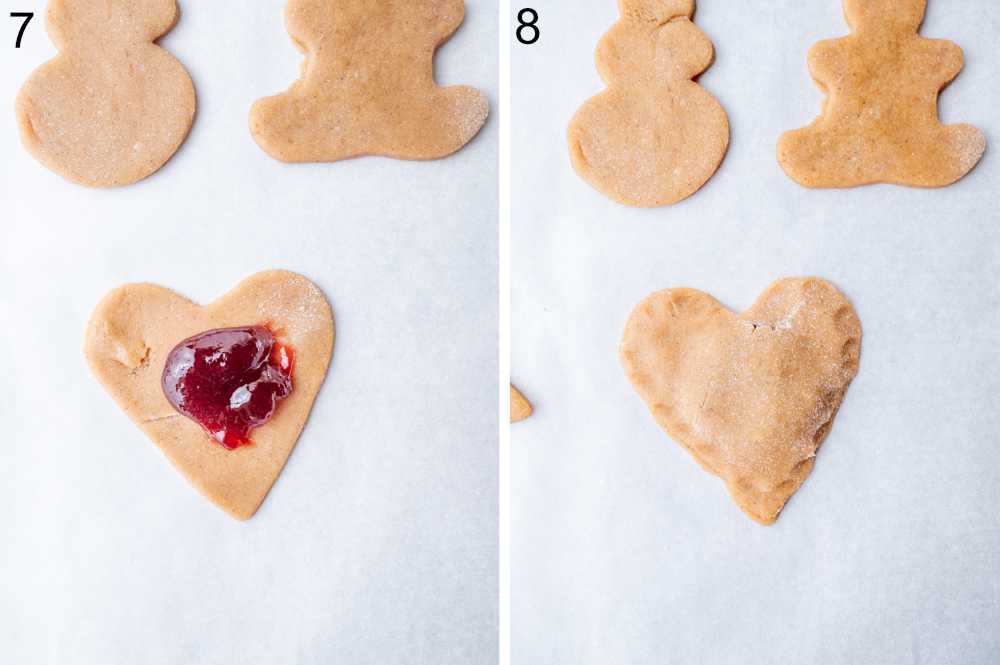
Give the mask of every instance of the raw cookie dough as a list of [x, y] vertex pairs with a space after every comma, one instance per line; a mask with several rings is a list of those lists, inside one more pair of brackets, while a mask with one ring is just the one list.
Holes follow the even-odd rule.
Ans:
[[806, 187], [850, 187], [880, 182], [923, 187], [938, 187], [952, 184], [972, 170], [984, 154], [987, 142], [981, 130], [966, 124], [945, 126], [938, 120], [938, 92], [957, 76], [964, 63], [962, 50], [950, 41], [925, 39], [918, 35], [927, 0], [844, 0], [844, 11], [853, 33], [845, 38], [819, 42], [809, 52], [811, 76], [828, 96], [821, 115], [810, 126], [783, 134], [778, 145], [778, 161], [789, 176]]
[[510, 384], [510, 422], [512, 423], [521, 421], [527, 418], [532, 414], [533, 410], [532, 406], [518, 389]]
[[620, 347], [620, 360], [629, 380], [650, 409], [657, 423], [689, 452], [705, 470], [722, 478], [739, 507], [757, 523], [772, 524], [787, 501], [811, 472], [817, 450], [828, 433], [844, 395], [859, 366], [861, 326], [853, 307], [833, 285], [818, 278], [787, 278], [772, 284], [745, 313], [735, 315], [710, 296], [692, 289], [671, 289], [650, 295], [634, 309], [626, 325]]
[[289, 0], [285, 12], [286, 27], [297, 47], [307, 55], [299, 78], [287, 92], [257, 101], [251, 110], [250, 125], [253, 138], [270, 156], [285, 162], [331, 162], [367, 154], [417, 160], [437, 159], [452, 154], [473, 138], [484, 124], [490, 107], [484, 94], [468, 86], [439, 87], [434, 81], [433, 60], [435, 50], [455, 32], [464, 18], [464, 2], [454, 0]]
[[[331, 308], [318, 287], [300, 275], [284, 271], [267, 271], [251, 276], [215, 302], [202, 307], [165, 288], [150, 284], [131, 284], [115, 289], [97, 306], [86, 332], [85, 353], [94, 374], [124, 411], [142, 429], [197, 489], [236, 519], [246, 520], [256, 512], [284, 465], [306, 421], [319, 388], [323, 382], [332, 353], [334, 327]], [[182, 340], [208, 330], [266, 323], [295, 354], [292, 392], [279, 403], [271, 420], [251, 432], [252, 444], [229, 451], [217, 443], [195, 422], [175, 411], [161, 389], [161, 376], [168, 353]]]
[[46, 14], [47, 31], [60, 53], [32, 74], [17, 96], [16, 111], [21, 139], [27, 150], [46, 167], [74, 183], [95, 187], [108, 187], [129, 184], [151, 175], [165, 164], [184, 141], [192, 125], [196, 106], [194, 84], [179, 61], [152, 41], [169, 31], [180, 17], [176, 0], [109, 0], [101, 2], [78, 0], [50, 0]]
[[581, 106], [569, 125], [568, 139], [573, 166], [581, 177], [605, 195], [620, 203], [642, 208], [674, 204], [698, 191], [718, 169], [728, 148], [729, 130], [727, 115], [715, 98], [691, 79], [709, 68], [714, 56], [712, 43], [692, 21], [694, 0], [619, 0], [621, 17], [599, 42], [595, 60], [601, 77], [609, 87]]

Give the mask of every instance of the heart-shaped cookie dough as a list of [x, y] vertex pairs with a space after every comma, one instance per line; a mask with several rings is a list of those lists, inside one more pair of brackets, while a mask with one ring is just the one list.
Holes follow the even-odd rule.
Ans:
[[[102, 300], [92, 316], [86, 334], [85, 353], [94, 374], [121, 407], [158, 446], [189, 481], [208, 498], [237, 519], [247, 519], [255, 513], [281, 471], [307, 419], [314, 400], [325, 378], [333, 349], [334, 325], [330, 306], [318, 287], [302, 276], [286, 271], [265, 271], [249, 277], [224, 296], [204, 308], [167, 289], [153, 284], [131, 284], [115, 289]], [[295, 354], [292, 392], [279, 403], [272, 419], [251, 432], [252, 444], [229, 451], [211, 439], [200, 425], [177, 412], [169, 403], [161, 386], [161, 377], [168, 354], [182, 340], [208, 330], [252, 325], [268, 325]]]
[[658, 424], [693, 455], [703, 468], [723, 479], [737, 505], [760, 524], [772, 524], [791, 495], [799, 488], [813, 468], [816, 451], [828, 433], [844, 395], [859, 366], [861, 333], [860, 322], [851, 304], [832, 284], [818, 278], [787, 278], [772, 284], [746, 312], [736, 315], [707, 294], [691, 289], [670, 289], [650, 295], [634, 309], [626, 325], [620, 347], [620, 360], [627, 376], [653, 414]]

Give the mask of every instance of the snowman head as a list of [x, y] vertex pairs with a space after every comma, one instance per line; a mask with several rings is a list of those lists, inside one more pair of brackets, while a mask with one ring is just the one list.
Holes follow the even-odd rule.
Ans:
[[622, 15], [630, 19], [659, 23], [663, 23], [673, 18], [685, 16], [689, 18], [694, 14], [694, 0], [619, 0], [619, 4]]
[[855, 29], [874, 28], [893, 26], [902, 27], [916, 32], [923, 20], [926, 6], [926, 0], [844, 0], [844, 9], [849, 24]]
[[98, 44], [112, 42], [152, 41], [169, 31], [178, 18], [177, 0], [111, 0], [99, 3], [92, 0], [52, 0], [48, 7], [46, 18], [48, 29], [55, 43], [61, 47], [73, 43], [88, 44], [96, 49]]

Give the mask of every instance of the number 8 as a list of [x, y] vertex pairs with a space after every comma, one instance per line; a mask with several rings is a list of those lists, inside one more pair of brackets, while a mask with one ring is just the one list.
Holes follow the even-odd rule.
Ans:
[[[537, 25], [539, 17], [537, 11], [531, 8], [524, 8], [519, 11], [517, 18], [519, 25], [516, 32], [516, 36], [519, 42], [523, 44], [530, 45], [538, 41], [540, 35], [540, 31]], [[527, 29], [531, 31], [530, 38], [526, 38], [524, 34]]]

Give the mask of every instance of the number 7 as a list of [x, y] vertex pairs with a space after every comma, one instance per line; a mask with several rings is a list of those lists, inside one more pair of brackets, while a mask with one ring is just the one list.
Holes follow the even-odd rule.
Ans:
[[34, 15], [34, 13], [13, 12], [9, 15], [13, 18], [20, 18], [24, 19], [16, 38], [15, 43], [15, 48], [20, 48], [23, 35], [27, 27]]

